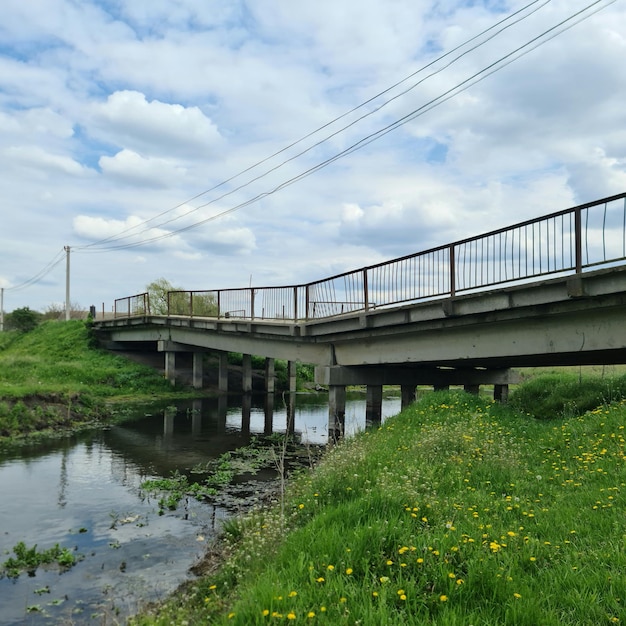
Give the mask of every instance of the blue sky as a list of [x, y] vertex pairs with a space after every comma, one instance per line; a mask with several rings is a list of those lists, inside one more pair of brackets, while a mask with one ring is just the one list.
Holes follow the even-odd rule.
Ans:
[[[273, 194], [279, 185], [431, 102], [589, 4], [592, 0], [491, 1], [423, 0], [322, 0], [287, 3], [276, 0], [107, 0], [4, 0], [0, 34], [0, 286], [5, 288], [5, 312], [25, 305], [42, 311], [65, 300], [65, 264], [61, 261], [32, 284], [22, 286], [72, 247], [71, 300], [79, 306], [110, 310], [114, 299], [142, 292], [150, 281], [163, 277], [179, 288], [204, 289], [301, 283], [417, 251], [626, 190], [626, 8], [623, 1], [603, 0], [594, 7], [602, 10], [477, 83], [352, 154]], [[465, 43], [517, 11], [520, 20], [487, 42], [486, 35]], [[227, 211], [257, 196], [261, 199], [236, 211]], [[356, 107], [382, 92], [386, 94], [351, 112]]]

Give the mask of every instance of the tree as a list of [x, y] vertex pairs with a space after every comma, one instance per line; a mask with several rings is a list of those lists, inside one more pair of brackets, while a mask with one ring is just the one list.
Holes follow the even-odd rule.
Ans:
[[160, 278], [145, 286], [149, 297], [151, 315], [192, 315], [210, 317], [217, 317], [218, 312], [217, 299], [213, 292], [191, 292], [179, 287], [175, 287], [164, 278]]
[[29, 307], [17, 308], [11, 313], [6, 316], [6, 325], [8, 329], [12, 329], [21, 332], [28, 332], [36, 328], [40, 321], [42, 316], [39, 312], [31, 310]]
[[177, 291], [183, 291], [183, 289], [179, 287], [174, 287], [169, 281], [164, 278], [160, 278], [146, 285], [146, 290], [149, 296], [150, 310], [151, 314], [160, 315], [168, 315], [168, 292]]

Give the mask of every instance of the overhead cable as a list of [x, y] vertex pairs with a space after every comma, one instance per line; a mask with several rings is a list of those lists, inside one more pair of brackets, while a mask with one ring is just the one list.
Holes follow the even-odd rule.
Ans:
[[[551, 2], [553, 0], [535, 0], [516, 11], [444, 54], [369, 99], [267, 157], [205, 191], [147, 220], [108, 237], [86, 245], [76, 247], [76, 250], [85, 250], [103, 246], [109, 242], [115, 242], [137, 236], [142, 233], [131, 233], [140, 227], [147, 227], [143, 232], [158, 228], [187, 217], [201, 208], [220, 201], [266, 176], [323, 144], [368, 117], [379, 111], [390, 103], [405, 95], [430, 78], [446, 69], [468, 54], [487, 43], [506, 30], [526, 19]], [[148, 225], [167, 214], [219, 188], [292, 148], [351, 114], [364, 107], [424, 71], [488, 34], [492, 33], [471, 48], [467, 49], [446, 64], [410, 86], [400, 93], [385, 101], [355, 120], [280, 163], [225, 193], [184, 213], [152, 226]], [[522, 16], [528, 9], [538, 4], [540, 5]], [[117, 246], [113, 247], [105, 246], [108, 249], [119, 249]], [[506, 23], [521, 15], [510, 24]]]
[[[390, 124], [366, 136], [342, 151], [293, 177], [286, 180], [269, 191], [263, 192], [247, 200], [207, 218], [161, 235], [135, 242], [109, 247], [100, 251], [128, 249], [156, 242], [190, 230], [245, 207], [273, 194], [299, 181], [324, 168], [345, 156], [353, 153], [385, 135], [422, 115], [459, 94], [532, 51], [594, 15], [617, 1], [595, 0], [595, 1], [520, 46], [433, 99]], [[201, 209], [214, 201], [198, 206], [195, 210]], [[604, 2], [604, 6], [598, 6]]]

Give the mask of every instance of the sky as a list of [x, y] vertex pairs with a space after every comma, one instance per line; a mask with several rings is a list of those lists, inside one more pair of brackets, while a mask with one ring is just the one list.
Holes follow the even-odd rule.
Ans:
[[115, 299], [145, 292], [148, 283], [163, 278], [177, 288], [193, 290], [301, 284], [415, 252], [626, 191], [626, 0], [301, 0], [3, 0], [0, 27], [0, 278], [6, 313], [25, 306], [41, 311], [64, 306], [69, 246], [70, 300], [75, 307], [111, 311]]

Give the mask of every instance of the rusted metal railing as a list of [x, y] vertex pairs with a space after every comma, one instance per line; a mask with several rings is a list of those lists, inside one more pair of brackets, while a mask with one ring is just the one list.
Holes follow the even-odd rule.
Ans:
[[[598, 266], [615, 264], [626, 259], [626, 192], [463, 240], [306, 284], [293, 286], [244, 288], [208, 291], [177, 291], [168, 293], [168, 314], [211, 317], [229, 317], [296, 321], [318, 319], [422, 300], [450, 297], [503, 284], [527, 282], [544, 276], [565, 273], [579, 273]], [[146, 294], [116, 300], [116, 316], [119, 304], [128, 309], [128, 315], [137, 315], [139, 310], [150, 310]]]
[[149, 293], [144, 293], [118, 299], [114, 300], [114, 317], [128, 317], [146, 315], [150, 315], [150, 310]]

